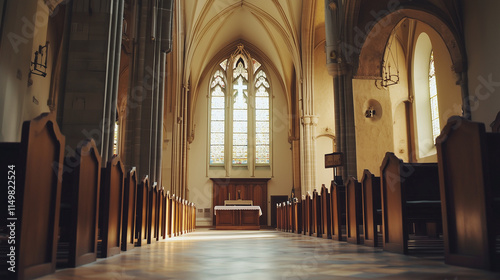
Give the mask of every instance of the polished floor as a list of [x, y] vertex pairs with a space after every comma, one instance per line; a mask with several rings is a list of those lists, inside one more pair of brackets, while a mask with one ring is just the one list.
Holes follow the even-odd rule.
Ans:
[[445, 265], [442, 260], [433, 258], [409, 256], [384, 252], [379, 248], [373, 248], [300, 235], [271, 230], [249, 231], [219, 231], [208, 229], [198, 229], [194, 232], [133, 250], [74, 269], [62, 269], [40, 279], [255, 279], [259, 280], [272, 279], [403, 279], [439, 279], [446, 280], [481, 279], [500, 279], [500, 275], [485, 271], [454, 266]]

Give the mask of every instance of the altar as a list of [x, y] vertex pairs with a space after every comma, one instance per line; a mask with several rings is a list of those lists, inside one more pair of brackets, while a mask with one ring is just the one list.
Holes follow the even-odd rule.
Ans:
[[260, 230], [259, 219], [262, 213], [260, 206], [215, 206], [214, 211], [216, 219], [216, 229], [225, 230]]

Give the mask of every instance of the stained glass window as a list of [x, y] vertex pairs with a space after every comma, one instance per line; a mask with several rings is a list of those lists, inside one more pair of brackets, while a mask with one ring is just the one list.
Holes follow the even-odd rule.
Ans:
[[435, 66], [433, 52], [432, 50], [430, 55], [429, 74], [429, 83], [430, 101], [431, 109], [432, 131], [434, 142], [439, 135], [440, 133], [439, 112], [437, 93], [437, 88], [435, 70]]
[[255, 100], [255, 119], [256, 151], [255, 160], [256, 164], [270, 164], [270, 123], [269, 119], [270, 103], [269, 95], [268, 91], [269, 87], [269, 83], [266, 75], [264, 71], [260, 70], [256, 76], [255, 89], [256, 87]]
[[224, 142], [225, 132], [225, 89], [224, 74], [221, 70], [217, 70], [213, 76], [210, 89], [211, 91], [210, 101], [211, 107], [210, 130], [210, 165], [224, 164], [224, 148], [225, 140]]
[[[244, 49], [243, 45], [239, 45], [232, 55], [218, 64], [210, 82], [210, 93], [209, 97], [210, 103], [210, 134], [209, 138], [210, 144], [210, 166], [223, 165], [228, 162], [235, 166], [244, 166], [252, 162], [261, 166], [270, 164], [270, 86], [268, 78], [263, 69], [263, 65], [255, 59]], [[255, 141], [249, 141], [249, 137], [255, 137]]]
[[244, 61], [241, 58], [234, 69], [233, 76], [234, 77], [233, 86], [234, 91], [233, 94], [233, 150], [232, 163], [235, 165], [244, 165], [248, 163], [248, 88], [246, 78], [248, 74]]

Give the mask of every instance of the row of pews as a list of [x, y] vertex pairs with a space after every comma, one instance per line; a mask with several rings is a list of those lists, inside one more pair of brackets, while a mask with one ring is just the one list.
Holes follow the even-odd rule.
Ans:
[[333, 180], [329, 189], [323, 185], [319, 193], [315, 189], [312, 194], [308, 194], [299, 201], [295, 198], [283, 203], [277, 204], [277, 230], [325, 238], [376, 247], [380, 246], [387, 251], [405, 254], [436, 249], [428, 244], [441, 244], [441, 251], [447, 264], [494, 270], [500, 269], [500, 166], [500, 134], [497, 127], [492, 133], [486, 133], [484, 124], [470, 121], [460, 117], [451, 117], [436, 142], [438, 158], [438, 163], [405, 163], [391, 152], [387, 152], [380, 168], [380, 177], [374, 176], [369, 170], [365, 170], [360, 182], [350, 177], [345, 184], [340, 180]]
[[2, 260], [2, 271], [7, 277], [15, 279], [31, 279], [55, 272], [56, 267], [76, 267], [126, 251], [138, 246], [144, 246], [167, 238], [181, 235], [193, 231], [195, 227], [195, 204], [167, 192], [155, 182], [150, 182], [149, 177], [139, 178], [135, 168], [125, 172], [124, 165], [119, 156], [114, 156], [109, 162], [103, 163], [97, 150], [94, 140], [83, 141], [73, 155], [65, 157], [65, 138], [61, 133], [52, 114], [43, 114], [37, 118], [23, 124], [21, 143], [0, 143], [2, 169], [9, 177], [9, 189], [4, 191], [10, 195], [6, 199], [9, 206], [1, 211], [2, 215], [1, 246], [3, 256], [7, 255], [7, 261]]

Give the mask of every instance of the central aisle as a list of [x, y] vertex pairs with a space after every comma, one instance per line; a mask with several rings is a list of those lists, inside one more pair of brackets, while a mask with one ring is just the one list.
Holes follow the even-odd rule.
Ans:
[[256, 279], [260, 280], [269, 279], [430, 279], [499, 279], [500, 274], [446, 265], [442, 261], [438, 261], [384, 252], [379, 248], [373, 248], [300, 235], [269, 230], [251, 231], [219, 231], [208, 229], [196, 229], [195, 232], [129, 251], [107, 259], [100, 259], [94, 263], [77, 268], [60, 270], [41, 279]]

